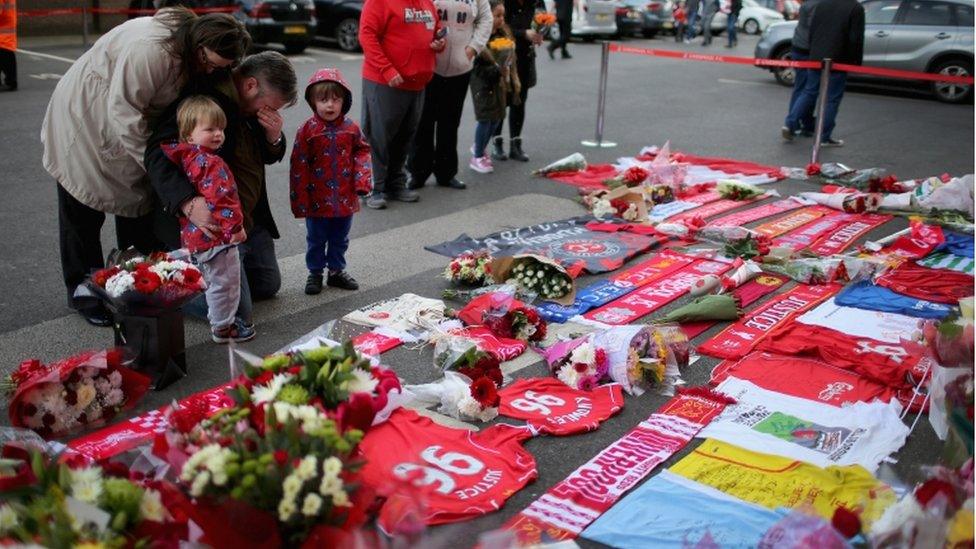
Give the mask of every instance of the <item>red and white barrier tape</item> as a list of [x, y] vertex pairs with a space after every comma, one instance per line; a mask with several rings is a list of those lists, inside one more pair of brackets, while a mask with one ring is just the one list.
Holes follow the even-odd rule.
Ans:
[[[737, 64], [770, 67], [785, 67], [815, 69], [821, 69], [821, 61], [799, 61], [704, 54], [679, 51], [654, 49], [627, 46], [612, 42], [609, 46], [609, 51], [614, 52], [707, 62]], [[832, 70], [894, 78], [974, 85], [974, 78], [970, 76], [966, 77], [890, 69], [836, 63], [832, 65]]]

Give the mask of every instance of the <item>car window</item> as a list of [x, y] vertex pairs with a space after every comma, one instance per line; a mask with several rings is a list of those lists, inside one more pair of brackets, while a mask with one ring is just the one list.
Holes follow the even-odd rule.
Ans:
[[954, 25], [964, 27], [974, 27], [974, 8], [971, 6], [965, 6], [956, 4], [955, 9], [956, 21]]
[[910, 0], [906, 5], [900, 24], [908, 25], [949, 26], [953, 25], [952, 7], [949, 3], [934, 2], [922, 0]]
[[865, 24], [892, 24], [901, 2], [901, 0], [871, 0], [863, 4], [865, 11]]

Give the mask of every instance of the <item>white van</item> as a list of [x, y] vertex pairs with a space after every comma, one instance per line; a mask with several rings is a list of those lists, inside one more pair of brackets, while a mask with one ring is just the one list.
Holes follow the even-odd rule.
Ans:
[[[617, 30], [615, 8], [616, 10], [616, 0], [575, 0], [574, 5], [572, 24], [572, 35], [586, 39], [593, 39], [599, 36], [611, 37], [616, 34]], [[554, 0], [545, 0], [546, 10], [555, 14]], [[550, 32], [552, 39], [558, 38], [559, 31], [558, 26], [554, 25]]]

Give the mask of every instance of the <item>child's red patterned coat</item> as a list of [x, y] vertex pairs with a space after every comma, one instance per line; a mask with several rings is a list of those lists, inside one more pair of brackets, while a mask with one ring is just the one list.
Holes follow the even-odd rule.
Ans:
[[292, 211], [297, 218], [314, 217], [347, 217], [360, 210], [359, 196], [368, 194], [372, 189], [370, 148], [357, 124], [345, 115], [334, 122], [327, 122], [314, 114], [297, 132], [291, 159], [290, 196]]

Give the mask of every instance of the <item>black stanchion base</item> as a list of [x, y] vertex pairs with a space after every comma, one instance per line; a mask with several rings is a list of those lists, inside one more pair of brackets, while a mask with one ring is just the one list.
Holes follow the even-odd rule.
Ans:
[[125, 349], [136, 358], [132, 368], [152, 378], [151, 390], [161, 390], [187, 375], [184, 334], [184, 317], [181, 309], [163, 311], [154, 316], [140, 316], [114, 312], [115, 321], [114, 326], [115, 344]]

